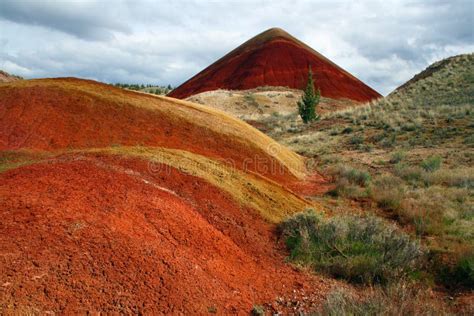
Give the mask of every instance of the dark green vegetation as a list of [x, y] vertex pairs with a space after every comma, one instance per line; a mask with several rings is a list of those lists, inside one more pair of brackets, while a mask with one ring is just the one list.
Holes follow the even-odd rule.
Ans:
[[377, 283], [385, 283], [399, 279], [416, 270], [420, 264], [423, 253], [418, 243], [412, 240], [404, 233], [400, 231], [393, 225], [388, 224], [376, 217], [342, 216], [336, 216], [326, 219], [310, 210], [296, 215], [281, 223], [279, 227], [280, 235], [285, 241], [290, 253], [290, 260], [313, 268], [317, 271], [325, 272], [335, 277], [343, 278], [351, 282], [368, 284]]
[[301, 100], [297, 102], [299, 114], [305, 124], [319, 119], [319, 115], [316, 112], [316, 107], [320, 100], [320, 89], [315, 90], [314, 85], [313, 74], [311, 68], [309, 68], [307, 85], [305, 89]]
[[172, 85], [164, 86], [148, 84], [147, 85], [141, 84], [131, 84], [115, 83], [114, 86], [119, 87], [125, 89], [144, 92], [154, 94], [161, 95], [165, 95], [172, 91], [174, 89], [170, 86]]

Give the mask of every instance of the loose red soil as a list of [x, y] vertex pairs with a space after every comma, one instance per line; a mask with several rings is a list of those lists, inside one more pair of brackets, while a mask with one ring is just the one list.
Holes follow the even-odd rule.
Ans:
[[271, 29], [258, 35], [237, 48], [202, 71], [171, 92], [168, 96], [183, 99], [198, 93], [220, 89], [235, 90], [245, 90], [265, 86], [281, 86], [296, 89], [304, 89], [307, 81], [309, 67], [311, 66], [316, 79], [315, 86], [320, 88], [322, 96], [335, 99], [347, 99], [359, 102], [367, 102], [382, 96], [377, 92], [320, 54], [282, 30], [278, 29]]
[[[126, 91], [95, 82], [70, 78], [24, 81], [0, 85], [0, 151], [10, 170], [0, 172], [0, 313], [46, 313], [50, 311], [62, 314], [92, 313], [201, 314], [216, 310], [220, 313], [247, 313], [253, 305], [266, 303], [273, 306], [275, 311], [291, 312], [314, 310], [335, 282], [297, 271], [285, 263], [285, 251], [275, 234], [275, 226], [264, 220], [256, 210], [243, 206], [230, 194], [200, 178], [194, 177], [168, 166], [150, 166], [149, 162], [124, 156], [92, 153], [88, 148], [106, 148], [114, 145], [162, 147], [186, 150], [215, 160], [231, 161], [236, 168], [269, 178], [300, 194], [314, 193], [323, 190], [325, 181], [317, 175], [302, 182], [282, 164], [302, 161], [288, 150], [279, 161], [265, 146], [273, 142], [245, 124], [228, 119], [224, 115], [168, 98], [158, 98]], [[262, 166], [262, 160], [274, 168]], [[75, 149], [86, 149], [84, 154]]]
[[[263, 220], [253, 210], [240, 207], [225, 193], [200, 179], [186, 175], [172, 168], [154, 168], [151, 174], [145, 161], [102, 155], [80, 155], [76, 154], [0, 173], [0, 276], [0, 311], [53, 312], [65, 314], [91, 312], [112, 313], [184, 313], [203, 314], [216, 308], [218, 313], [247, 313], [255, 303], [275, 302], [277, 297], [283, 297], [283, 301], [306, 301], [307, 306], [320, 303], [332, 282], [294, 270], [284, 263], [285, 252], [276, 243], [273, 226]], [[280, 306], [276, 309], [288, 312], [293, 310], [293, 306], [284, 308]]]
[[[230, 162], [239, 169], [258, 173], [281, 183], [296, 178], [280, 162], [266, 152], [264, 148], [258, 147], [249, 139], [234, 137], [198, 124], [192, 119], [193, 113], [215, 119], [214, 125], [220, 125], [219, 117], [197, 111], [180, 104], [173, 103], [173, 99], [162, 100], [155, 97], [128, 91], [92, 81], [69, 78], [59, 79], [30, 80], [0, 86], [0, 150], [14, 150], [24, 148], [47, 150], [55, 149], [105, 147], [116, 145], [132, 145], [155, 146], [182, 149], [208, 157]], [[190, 119], [181, 119], [174, 111], [189, 112]], [[143, 107], [132, 105], [136, 101], [149, 107]], [[271, 172], [274, 168], [283, 172]]]
[[302, 196], [310, 196], [321, 195], [335, 188], [333, 182], [329, 181], [318, 173], [315, 173], [303, 181], [293, 181], [287, 182], [286, 187], [292, 191]]

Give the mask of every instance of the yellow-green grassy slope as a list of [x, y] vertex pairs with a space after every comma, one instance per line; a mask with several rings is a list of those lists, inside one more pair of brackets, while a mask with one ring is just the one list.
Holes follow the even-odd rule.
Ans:
[[466, 260], [474, 265], [474, 53], [449, 58], [434, 64], [385, 98], [365, 106], [324, 115], [320, 121], [306, 126], [302, 124], [296, 113], [288, 116], [274, 116], [261, 122], [268, 134], [302, 155], [316, 158], [319, 162], [318, 168], [327, 175], [333, 177], [337, 187], [333, 194], [338, 198], [328, 197], [321, 202], [338, 210], [344, 209], [350, 212], [355, 205], [347, 201], [361, 201], [357, 211], [371, 211], [396, 220], [409, 231], [423, 238], [424, 242], [437, 256], [450, 266]]

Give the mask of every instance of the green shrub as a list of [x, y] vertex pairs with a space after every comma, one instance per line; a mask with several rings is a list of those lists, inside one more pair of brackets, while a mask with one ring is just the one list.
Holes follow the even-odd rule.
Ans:
[[365, 152], [372, 152], [374, 148], [374, 146], [373, 145], [369, 143], [370, 144], [367, 144], [363, 146], [361, 146], [360, 150], [361, 149]]
[[412, 185], [416, 185], [422, 182], [425, 176], [425, 172], [421, 167], [415, 166], [410, 166], [400, 163], [398, 163], [395, 167], [394, 173], [399, 177], [407, 182]]
[[312, 71], [310, 66], [308, 73], [308, 78], [307, 85], [304, 91], [304, 93], [300, 101], [297, 102], [298, 108], [299, 113], [302, 119], [305, 124], [313, 121], [319, 119], [319, 116], [316, 111], [316, 107], [320, 101], [320, 90], [315, 88]]
[[442, 160], [441, 157], [437, 156], [433, 156], [428, 158], [423, 161], [422, 162], [420, 166], [426, 171], [429, 172], [433, 172], [439, 169], [441, 165]]
[[405, 157], [405, 153], [401, 151], [396, 151], [398, 152], [393, 153], [390, 159], [390, 163], [395, 164], [400, 163]]
[[354, 198], [358, 198], [367, 197], [369, 193], [368, 189], [371, 179], [370, 174], [366, 171], [356, 169], [348, 167], [341, 165], [336, 166], [328, 169], [327, 174], [331, 176], [336, 183], [336, 187], [328, 193], [334, 196], [342, 196]]
[[463, 143], [467, 145], [470, 145], [472, 147], [474, 144], [474, 134], [470, 134], [472, 135], [467, 135], [464, 139]]
[[454, 276], [457, 281], [461, 284], [466, 286], [472, 289], [474, 289], [474, 254], [465, 257], [460, 260], [457, 264], [454, 269]]
[[280, 224], [278, 229], [281, 237], [285, 240], [290, 253], [289, 259], [295, 262], [313, 267], [316, 271], [323, 271], [335, 277], [340, 277], [354, 283], [382, 283], [399, 278], [416, 269], [423, 253], [418, 243], [410, 240], [408, 236], [391, 225], [384, 222], [380, 219], [373, 217], [341, 216], [325, 219], [311, 211], [293, 216]]
[[381, 141], [381, 146], [385, 148], [387, 148], [394, 147], [396, 143], [396, 136], [395, 134], [391, 134]]
[[359, 145], [363, 143], [364, 142], [364, 138], [361, 136], [352, 136], [349, 140], [349, 144], [354, 145]]
[[399, 178], [388, 175], [384, 175], [375, 179], [372, 186], [371, 191], [371, 195], [374, 201], [376, 201], [379, 207], [389, 210], [397, 210], [400, 206], [401, 202], [403, 198], [404, 188], [403, 182]]
[[440, 270], [439, 274], [441, 282], [448, 286], [453, 286], [457, 287], [460, 285], [474, 290], [474, 254], [471, 250], [471, 252], [461, 257], [454, 266], [449, 267], [442, 264], [440, 264]]
[[349, 134], [353, 132], [353, 131], [352, 127], [347, 127], [342, 130], [342, 134]]
[[376, 143], [380, 142], [388, 136], [384, 133], [380, 133], [378, 134], [377, 134], [373, 136], [372, 137], [372, 141]]
[[244, 97], [245, 102], [246, 102], [250, 105], [258, 108], [259, 106], [259, 104], [254, 94], [252, 93], [246, 93]]
[[368, 188], [361, 187], [357, 185], [351, 184], [348, 180], [343, 178], [337, 181], [335, 187], [331, 190], [327, 192], [328, 195], [336, 197], [344, 197], [356, 199], [369, 197], [370, 191]]
[[341, 165], [338, 165], [328, 170], [328, 174], [330, 174], [335, 180], [346, 179], [349, 183], [358, 185], [364, 187], [368, 186], [371, 180], [371, 176], [367, 171], [355, 169], [353, 168]]

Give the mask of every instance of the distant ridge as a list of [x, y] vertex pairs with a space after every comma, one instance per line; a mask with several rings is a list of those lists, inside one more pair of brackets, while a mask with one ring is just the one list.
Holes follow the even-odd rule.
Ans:
[[22, 80], [23, 78], [19, 76], [13, 75], [10, 74], [4, 71], [0, 70], [0, 83], [12, 82], [13, 81]]
[[465, 54], [453, 56], [440, 60], [430, 65], [424, 70], [414, 76], [414, 77], [395, 89], [392, 93], [406, 89], [420, 81], [430, 77], [449, 66], [455, 67], [457, 64], [461, 64], [464, 61], [466, 67], [471, 67], [474, 59], [474, 52], [469, 54]]
[[281, 86], [296, 89], [304, 88], [307, 78], [308, 67], [311, 66], [316, 78], [316, 84], [321, 90], [323, 96], [335, 99], [347, 99], [359, 102], [366, 102], [381, 96], [380, 94], [334, 63], [319, 53], [280, 28], [272, 28], [247, 41], [172, 91], [169, 96], [183, 99], [198, 93], [220, 89], [237, 90], [244, 90], [264, 86]]
[[421, 107], [447, 105], [453, 106], [472, 105], [474, 102], [474, 53], [469, 53], [450, 57], [436, 62], [430, 65], [424, 70], [417, 74], [411, 79], [397, 88], [387, 96], [387, 99], [397, 99], [401, 98], [405, 100], [409, 99], [414, 104]]

